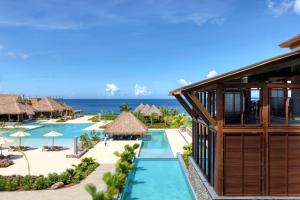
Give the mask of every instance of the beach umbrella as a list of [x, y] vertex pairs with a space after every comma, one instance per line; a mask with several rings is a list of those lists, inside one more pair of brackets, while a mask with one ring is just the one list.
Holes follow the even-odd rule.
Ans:
[[12, 143], [14, 141], [3, 137], [0, 137], [1, 153], [2, 156], [2, 145], [9, 143]]
[[12, 137], [19, 137], [19, 146], [21, 146], [21, 138], [24, 137], [30, 136], [30, 134], [22, 131], [17, 131], [19, 132], [16, 132], [10, 135]]
[[63, 136], [63, 134], [55, 131], [52, 131], [44, 135], [46, 137], [52, 137], [53, 138], [53, 142], [52, 146], [54, 146], [54, 138], [56, 137]]

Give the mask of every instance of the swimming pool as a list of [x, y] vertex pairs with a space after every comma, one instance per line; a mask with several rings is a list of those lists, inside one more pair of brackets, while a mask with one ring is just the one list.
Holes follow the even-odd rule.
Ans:
[[194, 198], [191, 190], [179, 163], [178, 159], [150, 159], [140, 158], [136, 160], [136, 169], [129, 174], [127, 186], [124, 191], [122, 200], [133, 200], [131, 199], [139, 200], [137, 199], [146, 200], [155, 200], [159, 199], [170, 200], [193, 200]]
[[[88, 124], [38, 124], [42, 126], [37, 128], [32, 129], [25, 131], [31, 134], [31, 136], [22, 138], [22, 145], [26, 145], [34, 147], [41, 147], [47, 145], [52, 145], [52, 138], [44, 137], [43, 135], [51, 131], [55, 131], [59, 132], [63, 134], [63, 136], [55, 138], [55, 144], [70, 147], [74, 146], [73, 145], [73, 138], [77, 136], [78, 137], [83, 134], [90, 131], [85, 131], [81, 130], [91, 125], [90, 123]], [[19, 139], [8, 136], [12, 133], [17, 132], [14, 130], [10, 130], [8, 131], [0, 131], [0, 136], [2, 136], [10, 138], [16, 141]]]
[[[174, 157], [165, 132], [166, 131], [148, 131], [145, 138], [142, 143], [141, 149], [139, 154], [139, 158], [172, 158]], [[149, 139], [151, 140], [147, 140], [147, 138]]]
[[146, 134], [151, 136], [149, 140], [143, 140], [139, 156], [135, 161], [136, 168], [130, 172], [128, 177], [127, 182], [122, 194], [122, 200], [155, 200], [159, 199], [168, 200], [195, 200], [194, 196], [186, 177], [177, 158], [174, 158], [166, 135], [164, 131], [150, 131]]

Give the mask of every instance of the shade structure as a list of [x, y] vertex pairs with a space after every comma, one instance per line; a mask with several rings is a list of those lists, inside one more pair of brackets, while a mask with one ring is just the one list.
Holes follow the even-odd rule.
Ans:
[[16, 132], [10, 135], [12, 137], [19, 137], [19, 146], [21, 146], [21, 138], [24, 137], [30, 136], [31, 134], [21, 131], [17, 131], [19, 132]]
[[150, 108], [150, 109], [147, 110], [144, 116], [152, 116], [150, 115], [154, 114], [160, 117], [161, 115], [162, 117], [162, 114], [160, 110], [161, 109], [159, 109], [154, 105], [153, 104]]
[[118, 116], [116, 120], [109, 124], [104, 131], [105, 134], [114, 135], [143, 135], [148, 131], [148, 127], [144, 124], [130, 112], [124, 112]]
[[147, 103], [140, 111], [143, 116], [146, 116], [148, 112], [148, 110], [151, 108]]
[[48, 133], [43, 135], [45, 137], [52, 137], [53, 141], [52, 139], [52, 146], [54, 146], [54, 138], [56, 137], [63, 136], [63, 134], [55, 131], [52, 131]]
[[143, 104], [141, 104], [135, 108], [134, 112], [141, 112], [141, 111], [144, 107], [146, 105]]
[[2, 154], [2, 145], [6, 144], [11, 143], [14, 141], [7, 138], [1, 137], [0, 138], [1, 152], [1, 156]]

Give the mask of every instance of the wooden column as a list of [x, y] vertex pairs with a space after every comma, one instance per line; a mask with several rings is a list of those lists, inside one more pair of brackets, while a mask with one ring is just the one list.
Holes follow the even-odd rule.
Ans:
[[224, 94], [222, 85], [218, 84], [216, 93], [217, 119], [217, 130], [216, 149], [216, 170], [215, 189], [217, 194], [219, 195], [223, 195], [223, 109], [224, 111], [223, 96]]
[[262, 120], [264, 131], [263, 136], [263, 140], [262, 149], [264, 149], [264, 151], [262, 153], [262, 162], [263, 160], [262, 167], [262, 193], [266, 195], [270, 194], [269, 193], [269, 181], [268, 177], [269, 171], [268, 172], [269, 165], [269, 161], [268, 157], [269, 153], [269, 147], [268, 143], [269, 143], [268, 139], [269, 139], [268, 135], [269, 119], [269, 90], [266, 84], [263, 88], [263, 93], [262, 97], [263, 102], [262, 111]]
[[195, 147], [196, 149], [195, 154], [196, 152], [195, 159], [196, 163], [200, 162], [199, 161], [199, 123], [196, 119], [195, 122]]

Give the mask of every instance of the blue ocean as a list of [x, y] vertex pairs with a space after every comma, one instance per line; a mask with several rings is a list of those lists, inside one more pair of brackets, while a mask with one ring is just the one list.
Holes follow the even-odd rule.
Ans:
[[130, 108], [135, 109], [140, 103], [146, 104], [160, 106], [158, 107], [166, 106], [170, 108], [176, 108], [178, 109], [180, 113], [187, 113], [176, 99], [64, 99], [65, 103], [71, 106], [76, 110], [80, 110], [85, 114], [96, 114], [100, 113], [103, 114], [116, 113], [116, 114], [120, 113], [120, 105], [124, 104], [128, 104]]

